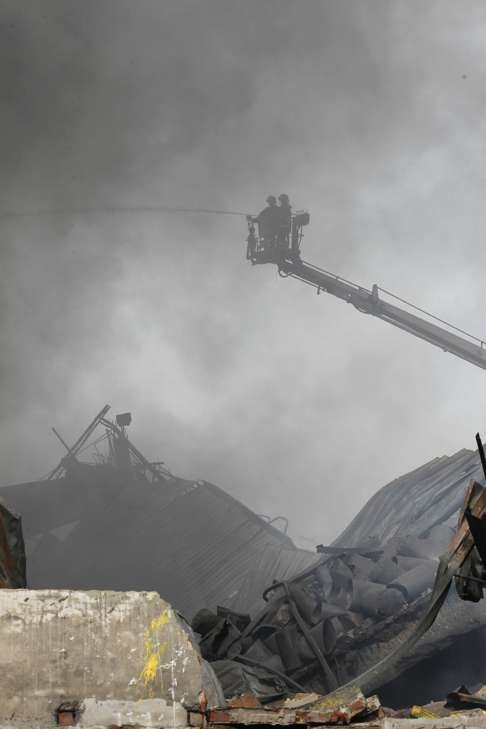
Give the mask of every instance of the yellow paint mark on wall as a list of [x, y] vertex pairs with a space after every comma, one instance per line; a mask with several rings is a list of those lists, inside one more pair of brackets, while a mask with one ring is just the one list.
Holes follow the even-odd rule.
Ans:
[[159, 628], [164, 626], [168, 624], [170, 620], [169, 614], [167, 610], [164, 610], [158, 617], [153, 619], [150, 624], [148, 630], [149, 633], [153, 633]]
[[144, 644], [145, 664], [141, 674], [141, 678], [146, 686], [155, 680], [159, 666], [160, 660], [166, 649], [166, 643], [160, 644], [156, 634], [158, 630], [170, 622], [169, 610], [165, 610], [156, 618], [152, 619], [144, 635]]
[[146, 658], [146, 662], [141, 674], [141, 677], [145, 685], [147, 685], [153, 681], [156, 677], [160, 659], [165, 651], [165, 645], [161, 645], [158, 650], [153, 652]]

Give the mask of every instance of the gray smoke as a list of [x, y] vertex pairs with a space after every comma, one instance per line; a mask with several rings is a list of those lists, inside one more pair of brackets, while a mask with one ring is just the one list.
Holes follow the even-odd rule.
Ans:
[[[480, 0], [428, 2], [426, 6], [399, 0], [244, 0], [86, 1], [48, 0], [21, 5], [3, 1], [1, 85], [3, 89], [1, 211], [158, 204], [259, 211], [268, 193], [288, 192], [294, 204], [312, 211], [303, 254], [306, 259], [368, 286], [376, 282], [476, 333], [484, 332], [483, 320], [485, 123], [486, 9]], [[70, 442], [105, 402], [135, 414], [130, 436], [148, 457], [166, 460], [176, 474], [212, 480], [259, 512], [289, 516], [292, 534], [323, 542], [331, 540], [380, 485], [429, 459], [474, 443], [473, 434], [484, 427], [485, 386], [483, 372], [324, 295], [319, 298], [299, 282], [279, 280], [274, 269], [245, 264], [245, 219], [153, 213], [1, 219], [1, 483], [28, 480], [48, 471], [62, 454], [49, 429], [54, 424]]]

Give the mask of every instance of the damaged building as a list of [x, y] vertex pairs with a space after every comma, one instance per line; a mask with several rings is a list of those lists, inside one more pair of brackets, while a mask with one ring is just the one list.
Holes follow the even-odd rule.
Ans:
[[[2, 487], [2, 498], [22, 514], [28, 561], [28, 587], [46, 589], [156, 591], [191, 622], [200, 639], [201, 654], [211, 664], [227, 696], [250, 691], [262, 698], [289, 691], [326, 693], [350, 681], [384, 658], [418, 623], [428, 602], [439, 560], [454, 534], [467, 483], [483, 477], [478, 453], [463, 449], [453, 456], [438, 458], [382, 488], [366, 505], [332, 545], [317, 545], [315, 552], [298, 549], [279, 526], [286, 520], [269, 523], [212, 483], [179, 479], [162, 464], [150, 463], [126, 436], [127, 419], [111, 423], [104, 408], [45, 481]], [[378, 687], [387, 701], [397, 707], [410, 691], [420, 702], [443, 694], [463, 681], [477, 684], [486, 674], [475, 658], [447, 661], [447, 650], [456, 656], [467, 656], [469, 643], [483, 641], [485, 616], [482, 605], [464, 604], [452, 591], [436, 623], [411, 654], [398, 663]], [[108, 454], [94, 463], [81, 460], [80, 453], [98, 426], [106, 428]], [[19, 560], [11, 586], [22, 587], [22, 549], [17, 550]], [[16, 518], [9, 511], [11, 545], [14, 538], [21, 544]], [[400, 675], [400, 696], [392, 679]], [[417, 663], [422, 674], [419, 688], [417, 684]], [[6, 562], [13, 576], [11, 556]]]
[[[248, 602], [258, 604], [261, 597], [261, 577], [267, 577], [263, 568], [266, 563], [270, 579], [293, 577], [315, 560], [315, 554], [298, 549], [280, 527], [281, 522], [270, 523], [220, 488], [203, 480], [187, 480], [173, 476], [161, 463], [151, 464], [127, 438], [125, 427], [108, 422], [104, 408], [80, 438], [78, 444], [45, 480], [0, 488], [1, 497], [21, 515], [26, 546], [28, 586], [32, 588], [54, 588], [128, 590], [155, 590], [190, 620], [201, 607], [215, 610], [218, 605], [247, 609]], [[106, 458], [92, 462], [86, 452], [76, 457], [96, 428], [107, 428], [112, 427]]]

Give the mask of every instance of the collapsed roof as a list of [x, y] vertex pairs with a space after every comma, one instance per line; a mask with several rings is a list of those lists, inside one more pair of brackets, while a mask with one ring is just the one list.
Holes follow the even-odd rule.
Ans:
[[424, 537], [435, 527], [439, 525], [455, 528], [465, 489], [471, 478], [480, 483], [484, 480], [479, 454], [475, 451], [463, 449], [452, 456], [439, 457], [386, 485], [374, 494], [333, 544], [337, 546], [353, 547], [364, 544], [369, 540], [374, 540], [379, 545], [394, 537]]
[[252, 590], [247, 578], [262, 554], [272, 554], [275, 562], [283, 563], [277, 574], [293, 576], [301, 568], [302, 560], [285, 562], [285, 554], [297, 552], [289, 538], [218, 487], [204, 481], [190, 481], [172, 477], [159, 484], [137, 480], [109, 465], [97, 466], [81, 465], [60, 479], [17, 485], [0, 489], [6, 500], [22, 513], [28, 560], [28, 583], [31, 588], [111, 589], [116, 590], [156, 590], [189, 618], [202, 606], [213, 608], [220, 604], [237, 604], [242, 593], [246, 602], [252, 594], [257, 601], [259, 585]]
[[[268, 579], [292, 577], [317, 558], [314, 553], [297, 549], [287, 535], [211, 482], [178, 479], [160, 464], [149, 463], [127, 438], [124, 429], [111, 424], [108, 454], [100, 463], [81, 462], [73, 448], [45, 480], [2, 487], [1, 496], [22, 515], [28, 562], [28, 584], [33, 588], [107, 589], [120, 590], [156, 590], [189, 619], [202, 607], [215, 609], [220, 604], [247, 609], [258, 603]], [[84, 435], [93, 433], [93, 422], [109, 427], [104, 408], [76, 443], [83, 446]], [[267, 567], [260, 572], [258, 564]]]
[[[325, 693], [352, 680], [384, 659], [413, 631], [426, 611], [440, 556], [451, 541], [466, 487], [472, 478], [480, 482], [481, 467], [478, 454], [463, 450], [451, 457], [437, 459], [388, 485], [375, 495], [332, 546], [318, 546], [322, 560], [291, 580], [274, 584], [268, 583], [265, 608], [238, 632], [224, 624], [224, 614], [213, 624], [205, 615], [202, 654], [215, 661], [214, 666], [226, 690], [231, 693], [237, 686], [255, 689], [262, 694], [278, 688], [277, 676], [297, 681], [302, 688]], [[455, 593], [451, 592], [432, 630], [376, 683], [365, 688], [373, 690], [422, 661], [458, 643], [469, 631], [477, 631], [486, 621], [486, 615], [482, 606], [462, 603]], [[439, 693], [458, 684], [466, 672], [465, 661], [456, 661], [453, 665], [435, 665], [434, 682], [424, 683], [422, 689]], [[260, 671], [264, 667], [273, 674], [273, 679]], [[475, 677], [484, 679], [484, 670]]]
[[[275, 675], [282, 674], [301, 687], [325, 691], [352, 678], [384, 656], [420, 618], [430, 592], [439, 554], [445, 549], [454, 528], [466, 485], [471, 479], [482, 480], [478, 453], [462, 450], [450, 457], [438, 458], [387, 485], [374, 495], [332, 546], [319, 546], [316, 553], [296, 548], [287, 535], [212, 483], [177, 478], [159, 464], [150, 464], [126, 437], [125, 429], [106, 420], [106, 407], [93, 423], [101, 423], [109, 432], [109, 456], [89, 464], [80, 461], [74, 446], [46, 480], [1, 488], [0, 494], [22, 514], [28, 559], [28, 579], [30, 587], [131, 590], [156, 590], [190, 620], [202, 607], [214, 613], [196, 625], [203, 638], [202, 647], [208, 658], [225, 663], [236, 655], [246, 658], [246, 669], [221, 666], [231, 683], [254, 680], [262, 692], [275, 690]], [[453, 644], [485, 622], [482, 607], [462, 604], [455, 595], [451, 595], [435, 627], [396, 668], [396, 675]], [[262, 664], [266, 670], [273, 668], [273, 679], [261, 688], [262, 673], [250, 662]], [[306, 625], [300, 625], [287, 608], [294, 602]], [[76, 448], [92, 430], [92, 423], [76, 443]], [[312, 648], [312, 639], [318, 646], [321, 657]]]

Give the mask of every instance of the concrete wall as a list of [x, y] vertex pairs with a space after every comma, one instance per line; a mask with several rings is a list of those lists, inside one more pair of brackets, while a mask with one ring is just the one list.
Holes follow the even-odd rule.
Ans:
[[0, 590], [0, 724], [8, 720], [51, 722], [57, 707], [62, 701], [91, 699], [106, 706], [105, 701], [139, 702], [145, 700], [158, 700], [157, 707], [173, 707], [165, 715], [164, 725], [177, 726], [185, 723], [185, 711], [180, 711], [181, 705], [196, 705], [204, 682], [202, 660], [198, 650], [171, 607], [155, 593], [46, 590], [39, 591], [19, 590]]

